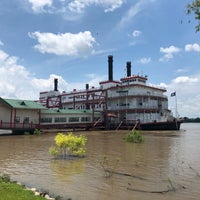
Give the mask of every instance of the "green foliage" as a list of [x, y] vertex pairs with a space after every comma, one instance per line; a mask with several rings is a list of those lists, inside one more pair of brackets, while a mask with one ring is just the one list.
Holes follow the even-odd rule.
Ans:
[[84, 156], [86, 151], [86, 147], [85, 147], [87, 139], [86, 137], [82, 135], [78, 136], [73, 135], [72, 132], [67, 133], [69, 134], [58, 133], [55, 137], [55, 139], [56, 147], [50, 147], [49, 152], [51, 155], [56, 156], [61, 155], [65, 158], [68, 156]]
[[188, 4], [187, 7], [187, 14], [191, 14], [193, 13], [195, 17], [196, 20], [198, 20], [198, 23], [195, 28], [197, 33], [199, 30], [200, 32], [200, 0], [193, 0], [192, 3]]
[[194, 118], [192, 118], [184, 117], [183, 120], [184, 123], [188, 122], [199, 123], [200, 121], [200, 117]]
[[10, 182], [10, 176], [7, 174], [2, 174], [0, 177], [0, 181], [3, 182], [8, 183], [6, 182]]
[[35, 129], [33, 133], [33, 134], [37, 136], [42, 134], [42, 131], [39, 129]]
[[23, 186], [11, 181], [10, 178], [10, 176], [6, 174], [2, 174], [1, 176], [0, 174], [0, 200], [35, 200], [45, 200], [46, 198], [39, 196], [35, 196], [33, 192], [29, 190], [28, 190]]
[[100, 166], [103, 168], [104, 172], [104, 176], [107, 177], [111, 177], [116, 169], [120, 160], [119, 158], [116, 158], [115, 161], [109, 162], [109, 160], [107, 156], [104, 156], [102, 161], [99, 162]]
[[30, 132], [26, 131], [25, 130], [24, 135], [30, 135]]
[[125, 139], [127, 142], [138, 143], [140, 143], [144, 141], [144, 140], [140, 131], [136, 130], [132, 131], [130, 131], [127, 135]]
[[49, 151], [50, 155], [54, 156], [55, 157], [59, 155], [60, 153], [60, 149], [54, 146], [50, 147]]
[[3, 200], [46, 200], [46, 198], [44, 197], [39, 196], [35, 196], [33, 192], [29, 190], [28, 190], [24, 187], [15, 183], [9, 182], [10, 183], [0, 182], [0, 199]]

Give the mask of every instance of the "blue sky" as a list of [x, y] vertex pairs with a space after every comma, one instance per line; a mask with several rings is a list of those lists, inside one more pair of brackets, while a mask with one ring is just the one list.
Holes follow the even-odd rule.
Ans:
[[74, 0], [0, 0], [0, 96], [4, 98], [35, 99], [39, 99], [39, 91], [53, 90], [53, 82], [54, 78], [58, 78], [59, 82], [58, 86], [60, 91], [70, 91], [75, 88], [78, 89], [84, 89], [87, 82], [91, 86], [98, 87], [99, 81], [107, 80], [107, 55], [113, 55], [114, 61], [114, 79], [118, 80], [126, 75], [126, 61], [132, 61], [132, 74], [148, 75], [150, 84], [166, 87], [168, 91], [169, 103], [170, 108], [174, 111], [175, 105], [175, 97], [170, 97], [170, 93], [176, 91], [179, 116], [200, 117], [200, 107], [200, 33], [195, 33], [195, 23], [194, 16], [190, 16], [186, 15], [186, 5], [192, 1], [188, 0]]

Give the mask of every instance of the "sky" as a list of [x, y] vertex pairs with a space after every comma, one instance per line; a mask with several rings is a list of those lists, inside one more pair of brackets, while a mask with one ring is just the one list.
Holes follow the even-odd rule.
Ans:
[[[54, 78], [58, 79], [58, 90], [68, 92], [74, 89], [84, 89], [87, 82], [90, 86], [98, 87], [100, 82], [108, 79], [108, 67], [107, 60], [108, 55], [113, 55], [113, 79], [118, 80], [126, 76], [126, 62], [131, 60], [132, 74], [148, 75], [148, 84], [167, 88], [166, 94], [169, 100], [169, 108], [174, 112], [177, 103], [178, 114], [182, 117], [200, 117], [200, 33], [195, 32], [196, 22], [193, 15], [186, 15], [186, 5], [192, 1], [190, 0], [79, 0], [0, 0], [0, 97], [26, 100], [30, 99], [35, 100], [39, 99], [39, 92], [53, 90]], [[171, 98], [170, 94], [176, 90], [176, 96]]]

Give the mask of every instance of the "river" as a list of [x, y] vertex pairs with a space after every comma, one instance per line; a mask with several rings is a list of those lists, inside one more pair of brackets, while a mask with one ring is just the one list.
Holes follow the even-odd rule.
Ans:
[[[85, 158], [70, 160], [64, 160], [54, 159], [48, 154], [49, 147], [54, 144], [54, 138], [56, 133], [46, 133], [39, 136], [0, 136], [0, 173], [7, 173], [14, 179], [30, 187], [34, 187], [48, 191], [52, 194], [63, 196], [65, 199], [70, 198], [73, 200], [105, 200], [128, 199], [147, 200], [151, 199], [158, 200], [165, 200], [172, 199], [174, 200], [199, 199], [200, 195], [200, 123], [192, 124], [182, 123], [180, 131], [143, 131], [144, 142], [141, 144], [134, 144], [126, 142], [123, 139], [128, 131], [103, 131], [77, 132], [74, 134], [84, 134], [87, 138], [87, 149]], [[113, 173], [110, 178], [104, 176], [104, 171], [100, 164], [103, 160], [105, 155], [108, 159], [108, 167], [118, 173]], [[115, 164], [118, 158], [119, 162]]]

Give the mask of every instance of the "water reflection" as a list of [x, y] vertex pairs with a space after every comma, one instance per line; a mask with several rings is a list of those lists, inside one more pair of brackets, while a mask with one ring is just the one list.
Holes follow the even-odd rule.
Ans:
[[57, 180], [61, 182], [71, 182], [77, 174], [78, 175], [84, 173], [85, 169], [85, 162], [84, 158], [79, 158], [81, 159], [65, 160], [55, 159], [51, 160], [50, 165], [50, 169], [51, 169], [53, 174], [55, 174]]
[[[178, 132], [168, 131], [164, 132], [154, 131], [144, 132], [145, 141], [141, 144], [133, 144], [125, 142], [123, 139], [127, 131], [99, 132], [82, 132], [88, 137], [87, 148], [87, 153], [85, 158], [73, 160], [53, 160], [48, 153], [48, 149], [54, 142], [54, 138], [55, 134], [46, 134], [38, 137], [32, 136], [8, 136], [0, 137], [0, 172], [7, 172], [15, 179], [34, 187], [42, 188], [56, 194], [69, 198], [83, 200], [87, 199], [90, 200], [102, 199], [106, 200], [127, 199], [139, 199], [143, 200], [150, 199], [157, 199], [162, 200], [173, 199], [177, 200], [188, 199], [199, 199], [200, 191], [199, 192], [200, 176], [200, 162], [199, 158], [200, 150], [199, 139], [200, 141], [199, 124], [183, 124], [184, 130]], [[112, 166], [116, 158], [121, 158], [112, 177], [105, 179], [103, 170], [99, 163], [106, 154]], [[177, 190], [163, 194], [155, 192], [166, 191], [173, 187]]]

